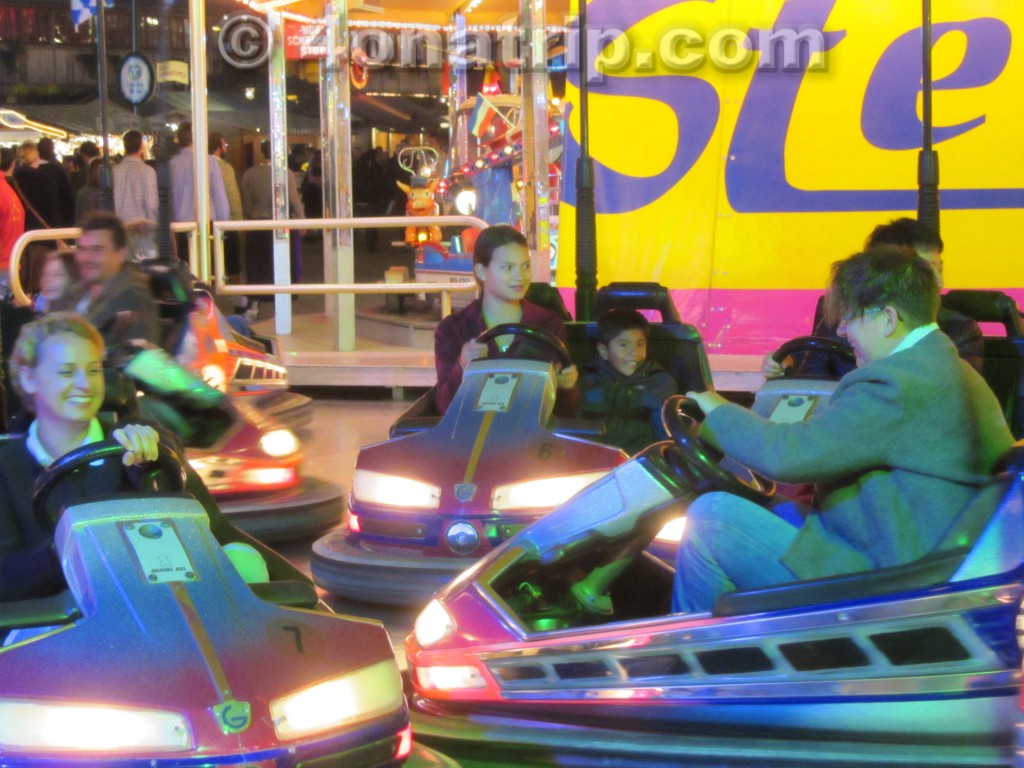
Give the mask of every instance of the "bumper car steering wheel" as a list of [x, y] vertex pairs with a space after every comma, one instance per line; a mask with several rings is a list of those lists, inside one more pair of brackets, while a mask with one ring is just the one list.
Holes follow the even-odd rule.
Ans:
[[[91, 463], [112, 457], [120, 458], [125, 449], [117, 440], [107, 439], [83, 446], [62, 456], [45, 469], [36, 481], [32, 499], [33, 512], [39, 524], [49, 531], [55, 529], [63, 508], [53, 493], [58, 486], [78, 471], [84, 471]], [[183, 457], [172, 447], [161, 440], [158, 445], [158, 457], [154, 462], [134, 467], [122, 467], [121, 477], [127, 477], [133, 487], [140, 491], [181, 492], [185, 487], [186, 470]], [[95, 494], [111, 493], [119, 491], [120, 487], [96, 488]]]
[[[485, 331], [476, 338], [479, 343], [487, 343], [501, 336], [511, 335], [531, 342], [535, 342], [539, 352], [550, 353], [556, 363], [563, 367], [572, 365], [571, 356], [564, 342], [559, 338], [547, 330], [520, 323], [505, 323], [493, 327]], [[500, 352], [499, 357], [527, 357], [531, 359], [536, 359], [531, 355], [524, 355], [518, 350], [514, 353], [508, 351]], [[514, 340], [509, 349], [515, 344]]]
[[742, 467], [744, 477], [723, 467], [720, 462], [725, 458], [724, 454], [699, 437], [700, 426], [703, 420], [703, 414], [696, 401], [682, 395], [675, 395], [666, 400], [662, 409], [662, 419], [666, 430], [676, 445], [676, 451], [668, 451], [668, 456], [699, 493], [704, 493], [716, 490], [735, 494], [762, 505], [767, 504], [774, 496], [776, 487], [773, 481]]
[[[851, 345], [847, 342], [842, 340], [824, 336], [802, 336], [790, 340], [781, 345], [772, 355], [772, 359], [781, 366], [786, 359], [798, 355], [808, 356], [813, 355], [820, 356], [825, 363], [830, 363], [841, 370], [856, 368], [856, 357]], [[785, 368], [784, 375], [788, 377], [801, 376], [799, 366], [790, 366]]]

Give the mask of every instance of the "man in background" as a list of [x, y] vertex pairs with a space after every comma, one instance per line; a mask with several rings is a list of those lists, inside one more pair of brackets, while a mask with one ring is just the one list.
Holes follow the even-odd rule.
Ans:
[[136, 259], [156, 257], [156, 248], [152, 233], [157, 221], [159, 205], [157, 175], [155, 170], [144, 161], [145, 141], [141, 133], [134, 129], [126, 132], [123, 137], [125, 158], [113, 168], [114, 201], [116, 214], [129, 229], [129, 251]]
[[[211, 156], [217, 158], [217, 166], [220, 170], [229, 206], [229, 218], [233, 221], [243, 220], [243, 206], [235, 168], [225, 158], [228, 147], [228, 143], [222, 134], [215, 132], [209, 135], [208, 146]], [[224, 234], [225, 273], [228, 278], [238, 280], [241, 270], [240, 232], [229, 231]]]
[[[176, 134], [180, 151], [169, 163], [171, 174], [172, 200], [172, 218], [174, 222], [196, 222], [196, 214], [194, 183], [194, 156], [192, 122], [185, 121], [179, 127]], [[219, 221], [229, 220], [230, 210], [222, 176], [217, 163], [211, 156], [208, 165], [208, 174], [210, 214], [213, 220]], [[186, 233], [175, 233], [175, 244], [178, 258], [184, 261], [188, 261], [188, 239]]]

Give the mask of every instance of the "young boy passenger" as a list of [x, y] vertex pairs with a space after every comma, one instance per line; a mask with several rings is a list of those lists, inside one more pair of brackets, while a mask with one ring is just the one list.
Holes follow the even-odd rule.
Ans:
[[668, 397], [679, 392], [674, 378], [653, 360], [647, 359], [647, 345], [649, 334], [649, 323], [638, 311], [629, 309], [611, 309], [602, 315], [598, 323], [599, 339], [597, 343], [598, 361], [584, 372], [581, 381], [581, 400], [579, 414], [584, 417], [599, 418], [606, 423], [606, 441], [633, 454], [656, 441], [666, 438], [660, 415], [661, 406]]
[[886, 247], [859, 253], [833, 265], [826, 298], [826, 312], [855, 350], [858, 368], [843, 377], [826, 407], [801, 423], [774, 424], [711, 393], [688, 393], [707, 415], [700, 434], [738, 462], [770, 478], [790, 483], [817, 483], [817, 509], [810, 510], [800, 529], [759, 505], [728, 493], [711, 493], [698, 497], [688, 510], [685, 533], [678, 552], [673, 599], [673, 611], [706, 611], [725, 592], [906, 564], [936, 550], [966, 504], [977, 494], [1013, 441], [994, 395], [980, 375], [958, 356], [956, 346], [938, 329], [939, 282], [930, 265], [910, 250]]

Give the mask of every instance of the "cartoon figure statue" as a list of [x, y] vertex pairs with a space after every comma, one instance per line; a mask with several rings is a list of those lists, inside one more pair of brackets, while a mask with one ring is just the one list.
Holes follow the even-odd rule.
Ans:
[[[399, 181], [398, 186], [407, 194], [406, 214], [412, 216], [426, 216], [439, 215], [440, 209], [434, 195], [439, 179], [430, 177], [438, 159], [438, 151], [431, 147], [407, 147], [400, 152], [398, 159], [400, 166], [412, 174], [409, 185]], [[408, 226], [405, 231], [405, 243], [415, 246], [426, 243], [441, 244], [441, 231], [439, 226]]]

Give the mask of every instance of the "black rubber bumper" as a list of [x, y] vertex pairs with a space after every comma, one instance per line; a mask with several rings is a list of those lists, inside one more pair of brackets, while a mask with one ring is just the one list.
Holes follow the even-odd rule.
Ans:
[[994, 767], [1011, 765], [1010, 749], [991, 746], [941, 746], [795, 739], [752, 737], [735, 728], [729, 735], [704, 735], [698, 732], [671, 733], [599, 727], [528, 719], [525, 708], [522, 718], [477, 712], [470, 713], [450, 712], [443, 707], [409, 695], [411, 720], [416, 740], [444, 751], [456, 760], [472, 762], [483, 755], [503, 755], [505, 766], [615, 766], [619, 768], [665, 768], [680, 766], [691, 768], [808, 768], [823, 766], [834, 768], [863, 768], [867, 766], [932, 766]]
[[311, 574], [316, 585], [334, 594], [364, 602], [394, 605], [421, 605], [427, 602], [434, 593], [472, 564], [474, 560], [420, 557], [393, 557], [367, 551], [350, 543], [348, 529], [338, 529], [314, 542], [310, 562]]
[[340, 522], [344, 511], [344, 500], [340, 486], [315, 478], [306, 477], [295, 487], [281, 491], [224, 500], [217, 499], [219, 507], [232, 523], [245, 532], [264, 542], [273, 542], [312, 536], [322, 533]]

